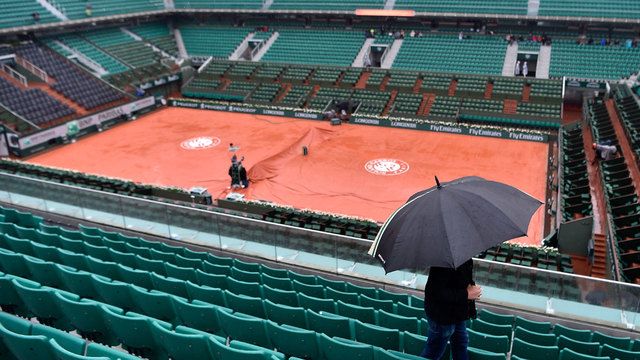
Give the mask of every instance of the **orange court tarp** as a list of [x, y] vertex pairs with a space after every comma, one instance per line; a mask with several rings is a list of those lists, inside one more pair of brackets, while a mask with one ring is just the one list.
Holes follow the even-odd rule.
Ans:
[[[348, 215], [382, 222], [414, 193], [435, 185], [434, 176], [443, 182], [466, 176], [477, 176], [506, 183], [523, 190], [544, 203], [548, 144], [542, 143], [350, 124], [332, 126], [327, 122], [257, 115], [179, 108], [165, 108], [130, 122], [29, 159], [33, 163], [164, 186], [174, 186], [189, 189], [196, 186], [207, 188], [213, 198], [224, 198], [231, 190], [244, 194], [246, 199], [264, 200], [297, 208]], [[233, 153], [240, 159], [244, 157], [243, 164], [248, 171], [250, 186], [246, 189], [230, 190], [229, 169]], [[543, 233], [544, 210], [543, 205], [534, 216], [527, 237], [517, 241], [534, 245], [539, 244]], [[235, 152], [229, 150], [229, 143], [239, 147]], [[303, 155], [303, 146], [307, 147], [309, 155]]]

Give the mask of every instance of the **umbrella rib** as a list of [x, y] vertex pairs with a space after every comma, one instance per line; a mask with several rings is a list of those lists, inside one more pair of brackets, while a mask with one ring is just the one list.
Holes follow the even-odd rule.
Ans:
[[[498, 211], [502, 214], [504, 218], [508, 220], [515, 228], [523, 232], [524, 233], [520, 236], [526, 236], [527, 234], [527, 229], [522, 230], [511, 217], [500, 208], [489, 202], [488, 203], [490, 204]], [[479, 195], [471, 191], [463, 189], [459, 189], [459, 191], [468, 193], [472, 195], [473, 196], [477, 196], [482, 197]], [[535, 209], [529, 218], [535, 214], [535, 213], [539, 207], [539, 206], [535, 208]], [[527, 224], [529, 223], [528, 221]]]
[[372, 256], [375, 256], [379, 243], [388, 225], [400, 211], [418, 199], [419, 199], [435, 190], [439, 190], [435, 188], [430, 191], [424, 193], [409, 201], [393, 212], [385, 222], [382, 227], [379, 231], [370, 248], [368, 254]]

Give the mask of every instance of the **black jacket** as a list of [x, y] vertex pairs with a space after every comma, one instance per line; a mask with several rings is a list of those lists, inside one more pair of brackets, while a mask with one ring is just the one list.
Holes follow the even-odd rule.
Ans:
[[473, 264], [471, 259], [455, 269], [449, 268], [431, 267], [425, 289], [425, 311], [428, 316], [435, 321], [441, 324], [452, 324], [472, 318], [476, 318], [475, 301], [467, 300], [467, 288], [468, 284], [475, 285], [472, 276]]

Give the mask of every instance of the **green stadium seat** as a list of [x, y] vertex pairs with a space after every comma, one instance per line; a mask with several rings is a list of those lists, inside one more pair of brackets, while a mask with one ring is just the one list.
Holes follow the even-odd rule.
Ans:
[[516, 356], [521, 359], [536, 360], [554, 360], [558, 359], [559, 348], [556, 346], [541, 346], [533, 344], [528, 343], [519, 339], [515, 338], [512, 345], [511, 356]]
[[141, 288], [150, 289], [154, 288], [151, 274], [155, 274], [147, 271], [135, 269], [127, 266], [122, 266], [120, 261], [118, 264], [120, 279], [124, 282], [141, 287]]
[[226, 281], [228, 275], [208, 273], [197, 269], [196, 274], [198, 284], [224, 290], [228, 289], [227, 288], [227, 279]]
[[177, 315], [173, 306], [172, 299], [175, 295], [171, 295], [165, 292], [153, 290], [147, 291], [148, 290], [130, 284], [131, 295], [137, 309], [140, 309], [142, 313], [152, 318], [161, 320], [171, 324], [178, 324], [179, 322]]
[[276, 278], [289, 278], [289, 271], [286, 269], [281, 269], [273, 268], [263, 264], [261, 264], [260, 268], [260, 272], [265, 275], [267, 275]]
[[16, 333], [8, 329], [0, 323], [0, 336], [8, 349], [13, 354], [19, 359], [51, 359], [55, 358], [53, 351], [49, 344], [48, 340], [45, 336]]
[[403, 303], [397, 303], [396, 306], [397, 306], [396, 311], [398, 315], [410, 317], [423, 318], [425, 315], [424, 308], [422, 307], [419, 308], [407, 305]]
[[417, 318], [413, 317], [407, 317], [388, 312], [382, 309], [378, 309], [377, 314], [378, 321], [377, 325], [388, 328], [397, 329], [400, 331], [404, 331], [416, 334], [418, 334], [418, 330], [419, 323]]
[[[379, 301], [380, 300], [391, 300], [395, 303], [401, 303], [405, 305], [409, 305], [409, 298], [408, 294], [404, 293], [397, 293], [388, 291], [380, 288], [377, 292]], [[421, 308], [423, 309], [423, 304]], [[423, 311], [423, 316], [424, 314], [424, 309]]]
[[586, 355], [595, 356], [599, 355], [600, 349], [600, 344], [596, 342], [583, 342], [571, 339], [562, 335], [557, 338], [557, 345], [560, 350], [567, 348], [578, 353]]
[[[110, 307], [108, 305], [99, 303], [88, 299], [76, 300], [70, 299], [57, 292], [55, 294], [57, 300], [56, 304], [74, 328], [78, 330], [83, 337], [109, 345], [117, 345], [118, 343], [115, 336], [105, 324], [102, 317], [100, 306]], [[117, 313], [119, 309], [111, 307], [112, 311]]]
[[245, 314], [261, 318], [262, 319], [266, 319], [266, 315], [264, 307], [263, 300], [259, 297], [254, 297], [241, 294], [237, 294], [233, 293], [228, 290], [225, 290], [225, 295], [228, 307]]
[[[54, 324], [54, 326], [67, 330], [72, 328], [64, 314], [56, 305], [55, 290], [50, 288], [42, 287], [37, 283], [23, 279], [13, 278], [12, 282], [16, 292], [20, 297], [30, 312], [36, 316], [39, 320], [48, 324]], [[77, 295], [60, 290], [57, 290], [63, 295], [76, 301], [79, 297]]]
[[604, 357], [608, 357], [612, 359], [627, 360], [640, 359], [640, 351], [630, 351], [617, 348], [612, 346], [608, 344], [603, 344], [600, 351], [599, 356]]
[[266, 326], [274, 346], [278, 351], [288, 355], [307, 359], [308, 358], [314, 359], [320, 357], [320, 349], [318, 343], [316, 332], [294, 327], [286, 324], [278, 324], [271, 321], [267, 321]]
[[486, 309], [481, 309], [479, 313], [479, 318], [486, 322], [498, 325], [508, 325], [513, 326], [515, 320], [515, 316], [511, 315], [504, 315], [495, 313], [490, 311]]
[[467, 351], [469, 360], [507, 360], [507, 354], [499, 353], [495, 353], [475, 348], [470, 346]]
[[151, 272], [151, 278], [154, 285], [153, 289], [170, 294], [176, 295], [185, 298], [189, 297], [186, 287], [186, 281], [170, 277], [165, 277]]
[[292, 282], [293, 290], [299, 293], [299, 294], [303, 294], [309, 296], [319, 298], [325, 298], [325, 288], [321, 285], [316, 285], [299, 282], [299, 281], [294, 279]]
[[631, 341], [630, 337], [616, 337], [604, 334], [598, 331], [594, 331], [592, 335], [591, 341], [600, 343], [602, 345], [607, 344], [613, 347], [624, 350], [629, 350], [631, 345]]
[[353, 342], [348, 342], [336, 337], [330, 337], [325, 334], [319, 334], [319, 341], [323, 355], [323, 359], [329, 360], [354, 359], [354, 360], [361, 359], [373, 359], [373, 345], [360, 344]]
[[543, 334], [549, 333], [551, 328], [551, 322], [538, 322], [530, 320], [517, 316], [515, 320], [515, 325], [525, 329]]
[[231, 266], [227, 265], [214, 264], [207, 261], [203, 261], [203, 266], [202, 271], [211, 274], [229, 276], [231, 275]]
[[570, 328], [556, 323], [553, 326], [553, 334], [557, 336], [563, 335], [571, 339], [579, 341], [587, 342], [591, 342], [591, 331], [587, 330], [582, 330]]
[[106, 323], [126, 349], [136, 355], [151, 358], [155, 358], [165, 353], [158, 345], [155, 340], [151, 328], [151, 320], [147, 317], [143, 315], [131, 312], [124, 314], [117, 313], [106, 307], [101, 304], [103, 320]]
[[218, 315], [223, 332], [228, 338], [245, 342], [267, 348], [272, 349], [273, 347], [266, 329], [265, 320], [253, 316], [238, 312], [232, 313], [221, 311]]
[[131, 285], [120, 281], [111, 281], [107, 278], [93, 274], [91, 276], [95, 290], [99, 297], [98, 300], [101, 300], [106, 303], [119, 307], [126, 311], [137, 309], [131, 293]]
[[210, 343], [204, 335], [195, 333], [190, 331], [180, 332], [181, 326], [176, 327], [172, 332], [171, 326], [165, 326], [155, 321], [151, 321], [151, 327], [152, 333], [156, 341], [171, 358], [177, 360], [191, 360], [195, 359], [216, 360], [209, 346]]
[[560, 351], [558, 359], [561, 360], [605, 360], [610, 359], [609, 357], [605, 357], [595, 356], [584, 354], [577, 352], [574, 351], [568, 348], [567, 348], [560, 350]]
[[498, 336], [486, 334], [472, 330], [473, 329], [468, 329], [469, 341], [469, 346], [473, 347], [476, 349], [485, 351], [493, 353], [506, 354], [508, 353], [510, 344], [509, 337], [504, 335], [500, 335]]
[[287, 291], [293, 290], [291, 280], [287, 277], [288, 278], [278, 277], [274, 277], [264, 273], [261, 274], [260, 282], [264, 285], [266, 285], [272, 288]]
[[474, 319], [471, 323], [471, 329], [477, 332], [489, 335], [500, 336], [506, 336], [511, 340], [512, 332], [512, 327], [509, 325], [497, 325], [490, 323], [484, 321], [480, 319]]
[[375, 325], [364, 323], [358, 320], [354, 320], [354, 330], [355, 340], [361, 343], [373, 345], [388, 350], [388, 349], [395, 350], [401, 350], [400, 335], [399, 331], [396, 329], [387, 328]]
[[173, 297], [172, 300], [176, 313], [182, 324], [191, 328], [222, 336], [222, 329], [218, 319], [218, 312], [224, 311], [229, 313], [233, 311], [225, 307], [212, 304], [204, 301], [194, 300], [188, 302], [184, 299], [177, 297]]
[[376, 316], [375, 309], [371, 307], [364, 307], [343, 302], [344, 301], [339, 300], [335, 302], [337, 306], [337, 311], [339, 315], [345, 316], [362, 321], [366, 323], [372, 324], [376, 324]]
[[304, 329], [308, 328], [305, 309], [300, 307], [293, 307], [272, 302], [268, 298], [264, 300], [264, 304], [266, 311], [268, 321], [269, 320], [279, 324], [285, 324]]
[[309, 326], [309, 330], [313, 330], [319, 333], [326, 334], [333, 337], [339, 337], [348, 339], [352, 339], [351, 319], [348, 317], [338, 315], [325, 312], [316, 312], [312, 310], [307, 310], [307, 318]]
[[342, 301], [349, 304], [358, 305], [359, 303], [359, 297], [357, 293], [353, 293], [336, 290], [330, 287], [325, 287], [325, 297], [333, 299], [335, 301]]
[[311, 296], [308, 296], [302, 293], [298, 293], [298, 302], [301, 307], [318, 312], [322, 312], [337, 313], [336, 305], [334, 300], [330, 299], [319, 298]]
[[516, 327], [514, 332], [514, 336], [526, 342], [531, 343], [536, 345], [547, 346], [552, 346], [556, 345], [557, 339], [556, 334], [543, 334], [528, 330], [520, 327]]

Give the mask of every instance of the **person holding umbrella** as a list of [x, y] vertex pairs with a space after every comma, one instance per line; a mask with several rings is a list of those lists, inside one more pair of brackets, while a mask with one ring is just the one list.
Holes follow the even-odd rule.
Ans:
[[471, 176], [440, 184], [436, 176], [436, 186], [415, 194], [389, 217], [379, 231], [369, 251], [382, 265], [386, 273], [402, 269], [420, 270], [430, 268], [425, 291], [425, 312], [429, 325], [428, 339], [421, 356], [438, 360], [445, 350], [447, 342], [451, 341], [453, 360], [467, 360], [468, 337], [465, 321], [471, 317], [475, 317], [475, 302], [482, 296], [482, 287], [474, 285], [472, 257], [491, 247], [514, 238], [527, 235], [530, 220], [542, 202], [511, 186], [501, 183]]
[[475, 300], [479, 300], [482, 294], [481, 286], [476, 286], [472, 275], [473, 263], [470, 259], [457, 268], [431, 267], [425, 289], [425, 313], [429, 326], [427, 342], [421, 356], [430, 359], [440, 359], [445, 351], [448, 342], [451, 341], [451, 353], [454, 360], [467, 359], [467, 350], [469, 339], [466, 327], [466, 320], [476, 317]]

